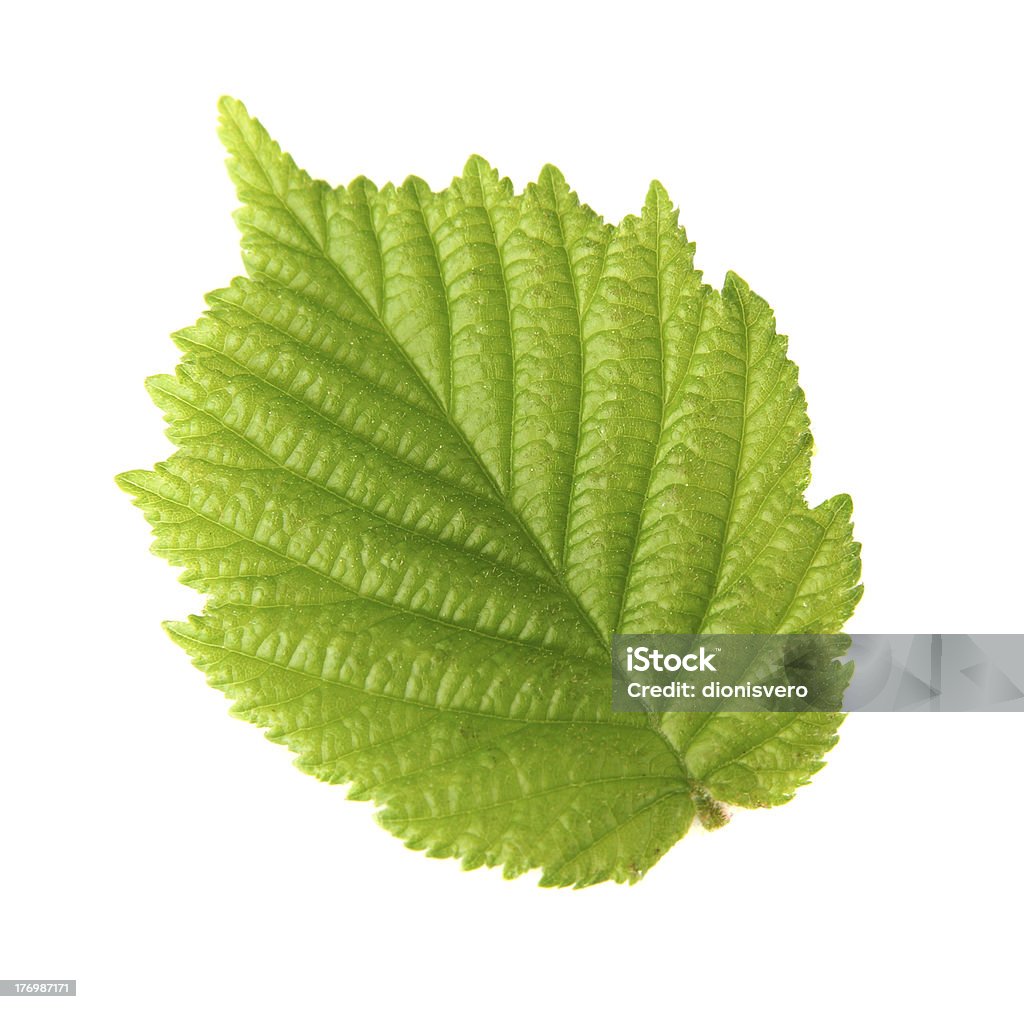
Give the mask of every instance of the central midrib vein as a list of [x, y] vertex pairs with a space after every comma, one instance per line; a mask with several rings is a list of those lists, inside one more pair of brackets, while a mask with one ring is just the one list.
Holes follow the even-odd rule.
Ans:
[[[486, 481], [495, 497], [520, 529], [550, 574], [552, 585], [557, 588], [578, 613], [582, 622], [611, 663], [611, 641], [600, 630], [577, 596], [571, 589], [553, 564], [534, 533], [500, 488], [459, 425], [455, 422], [435, 391], [378, 313], [373, 308], [336, 261], [332, 258], [278, 192], [268, 174], [263, 172], [272, 194], [319, 251], [323, 260], [332, 268], [378, 326], [383, 334], [396, 348], [440, 415], [445, 419]], [[684, 782], [690, 782], [681, 753], [661, 729], [660, 720], [652, 717], [650, 728], [660, 739], [675, 759]], [[440, 283], [445, 285], [438, 267]]]

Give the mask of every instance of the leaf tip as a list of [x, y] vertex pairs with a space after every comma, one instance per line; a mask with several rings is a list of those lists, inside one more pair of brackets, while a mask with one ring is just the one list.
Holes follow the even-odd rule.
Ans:
[[131, 470], [115, 475], [114, 481], [118, 488], [122, 491], [133, 496], [139, 494], [138, 479], [143, 471], [137, 470]]
[[463, 171], [463, 176], [474, 176], [481, 179], [489, 175], [496, 175], [497, 173], [493, 167], [483, 156], [474, 153], [470, 155], [465, 164]]
[[217, 107], [219, 115], [218, 134], [223, 145], [231, 155], [238, 156], [240, 145], [244, 144], [245, 133], [254, 129], [259, 129], [259, 124], [250, 114], [243, 102], [225, 94], [218, 98]]
[[851, 496], [847, 493], [841, 493], [834, 496], [831, 500], [837, 514], [847, 518], [851, 518], [853, 511], [853, 501]]
[[[368, 200], [378, 193], [378, 188], [376, 184], [365, 175], [361, 174], [352, 179], [346, 188], [347, 192], [354, 192], [359, 194], [364, 200]], [[389, 182], [385, 188], [390, 185], [393, 191], [393, 185]]]
[[410, 174], [405, 178], [400, 187], [396, 188], [407, 192], [415, 198], [432, 195], [432, 192], [427, 182], [419, 176], [414, 174]]
[[188, 633], [190, 626], [188, 622], [180, 621], [167, 620], [160, 623], [163, 629], [171, 639], [180, 644], [189, 639]]
[[217, 104], [218, 113], [223, 117], [229, 117], [242, 116], [250, 119], [247, 109], [242, 101], [226, 94], [219, 97]]
[[664, 185], [659, 180], [655, 179], [650, 182], [645, 202], [647, 206], [667, 205], [673, 207], [672, 201]]
[[750, 293], [749, 285], [737, 274], [731, 270], [727, 270], [723, 288], [723, 292], [732, 294], [735, 296], [743, 296]]
[[547, 163], [543, 165], [538, 177], [538, 180], [548, 185], [553, 189], [562, 190], [568, 190], [569, 187], [561, 170], [551, 163]]
[[172, 389], [174, 380], [173, 376], [166, 374], [158, 374], [147, 377], [143, 382], [144, 387], [157, 406], [165, 406], [165, 393]]

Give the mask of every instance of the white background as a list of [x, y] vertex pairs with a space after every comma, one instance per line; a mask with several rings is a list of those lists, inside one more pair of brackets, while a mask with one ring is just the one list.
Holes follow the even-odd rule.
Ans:
[[849, 630], [885, 632], [1022, 632], [1021, 409], [1022, 341], [1021, 16], [1018, 4], [586, 4], [371, 4], [25, 4], [7, 12], [0, 63], [3, 134], [3, 506], [5, 611], [0, 730], [0, 978], [78, 978], [81, 1006], [700, 1005], [1020, 1005], [1022, 715], [863, 715], [850, 717], [828, 767], [787, 808], [742, 814], [716, 835], [690, 835], [639, 885], [557, 893], [411, 853], [372, 822], [372, 809], [292, 769], [288, 754], [236, 719], [158, 626], [201, 605], [147, 549], [149, 531], [111, 476], [161, 459], [169, 451], [141, 380], [175, 364], [168, 332], [194, 321], [204, 291], [223, 285], [240, 269], [229, 188], [214, 127], [217, 96], [238, 95], [310, 172], [340, 182], [362, 172], [381, 182], [415, 172], [439, 188], [477, 151], [523, 186], [549, 160], [610, 220], [639, 208], [651, 175], [667, 184], [712, 283], [732, 267], [773, 303], [807, 391], [817, 444], [812, 502], [841, 490], [853, 493], [867, 592]]

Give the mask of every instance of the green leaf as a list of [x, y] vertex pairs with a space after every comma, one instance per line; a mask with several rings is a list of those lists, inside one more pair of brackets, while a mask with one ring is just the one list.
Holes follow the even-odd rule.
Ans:
[[540, 866], [544, 886], [637, 880], [698, 818], [710, 828], [726, 821], [725, 804], [764, 806], [786, 802], [820, 765], [842, 716], [827, 714], [636, 715], [611, 712], [609, 644], [613, 632], [831, 632], [839, 629], [859, 599], [859, 562], [847, 497], [806, 505], [811, 438], [797, 374], [767, 304], [731, 273], [720, 293], [704, 284], [665, 189], [653, 183], [641, 213], [612, 228], [580, 201], [550, 165], [521, 194], [479, 157], [441, 194], [415, 178], [379, 189], [363, 178], [336, 190], [302, 172], [236, 100], [222, 100], [222, 134], [242, 206], [238, 213], [247, 276], [210, 295], [204, 318], [174, 337], [184, 356], [175, 374], [149, 380], [177, 450], [165, 463], [119, 477], [154, 527], [156, 553], [185, 568], [182, 580], [208, 596], [204, 613], [168, 630], [242, 716], [294, 751], [300, 768], [380, 805], [379, 821], [411, 847], [470, 866], [501, 865], [509, 878]]

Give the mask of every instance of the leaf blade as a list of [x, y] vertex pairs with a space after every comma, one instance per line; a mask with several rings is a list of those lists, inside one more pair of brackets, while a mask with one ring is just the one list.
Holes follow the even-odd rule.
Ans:
[[769, 307], [732, 273], [719, 293], [704, 284], [676, 210], [661, 185], [652, 184], [640, 216], [606, 225], [549, 165], [522, 194], [479, 157], [440, 194], [415, 178], [379, 189], [365, 178], [335, 189], [301, 171], [240, 104], [224, 99], [221, 130], [242, 208], [237, 213], [248, 276], [209, 296], [206, 316], [174, 337], [184, 355], [177, 372], [149, 382], [177, 450], [165, 464], [119, 477], [154, 526], [154, 551], [184, 569], [183, 580], [209, 596], [205, 612], [168, 630], [243, 717], [297, 753], [299, 767], [381, 806], [380, 822], [412, 847], [477, 865], [503, 865], [506, 876], [541, 867], [543, 886], [637, 880], [688, 828], [696, 815], [712, 826], [721, 822], [716, 802], [760, 806], [788, 801], [835, 741], [838, 716], [623, 715], [610, 712], [608, 649], [612, 632], [837, 631], [859, 598], [859, 556], [844, 495], [810, 510], [804, 499], [811, 448], [805, 401]]

